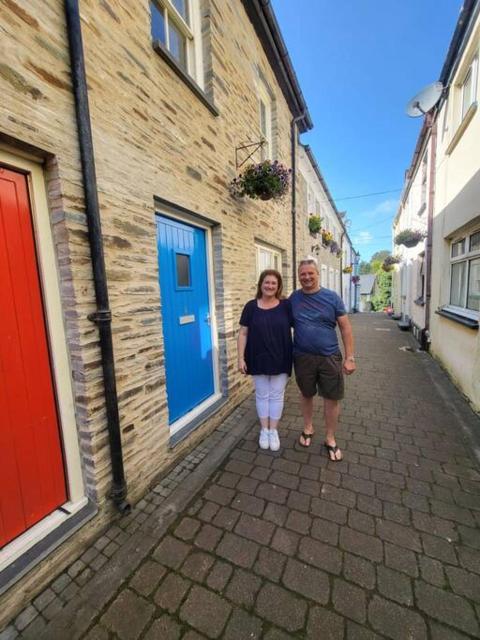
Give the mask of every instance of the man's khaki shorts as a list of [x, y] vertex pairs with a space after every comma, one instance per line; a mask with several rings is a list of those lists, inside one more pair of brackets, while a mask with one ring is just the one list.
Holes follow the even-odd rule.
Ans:
[[335, 400], [341, 400], [344, 396], [343, 355], [339, 352], [331, 356], [327, 356], [308, 354], [303, 354], [294, 356], [294, 365], [297, 384], [303, 396], [308, 398], [313, 397], [316, 393], [325, 398]]

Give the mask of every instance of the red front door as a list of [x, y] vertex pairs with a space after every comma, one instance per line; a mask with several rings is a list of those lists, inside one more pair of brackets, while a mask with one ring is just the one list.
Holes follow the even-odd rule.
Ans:
[[0, 167], [0, 548], [46, 516], [67, 500], [58, 421], [37, 263], [26, 176]]

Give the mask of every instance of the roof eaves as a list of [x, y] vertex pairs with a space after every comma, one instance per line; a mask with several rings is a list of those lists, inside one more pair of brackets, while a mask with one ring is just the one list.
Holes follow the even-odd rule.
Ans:
[[439, 80], [445, 87], [449, 84], [457, 66], [468, 38], [470, 29], [474, 24], [476, 15], [480, 12], [480, 0], [465, 0], [460, 12], [452, 39], [450, 43], [446, 58], [440, 74]]
[[253, 25], [279, 83], [280, 87], [295, 118], [298, 118], [299, 132], [304, 133], [314, 127], [286, 46], [273, 10], [270, 0], [242, 0], [245, 9]]

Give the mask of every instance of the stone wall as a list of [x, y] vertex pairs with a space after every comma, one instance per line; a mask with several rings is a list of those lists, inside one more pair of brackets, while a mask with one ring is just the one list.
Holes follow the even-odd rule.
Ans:
[[[251, 385], [236, 373], [236, 331], [241, 308], [255, 291], [255, 239], [276, 245], [283, 251], [287, 281], [291, 281], [291, 221], [289, 196], [280, 201], [235, 201], [227, 186], [236, 173], [235, 147], [260, 137], [256, 80], [259, 69], [274, 97], [277, 158], [290, 165], [290, 113], [265, 54], [240, 0], [202, 1], [205, 90], [220, 114], [216, 117], [151, 46], [149, 2], [142, 0], [132, 5], [127, 1], [85, 0], [80, 4], [99, 198], [110, 299], [118, 396], [129, 499], [134, 503], [158, 475], [208, 433], [247, 395]], [[85, 544], [106, 521], [112, 510], [107, 498], [111, 476], [97, 328], [86, 318], [95, 308], [67, 40], [63, 3], [50, 0], [40, 3], [10, 0], [1, 4], [2, 54], [0, 61], [0, 142], [21, 153], [43, 156], [70, 362], [80, 447], [87, 495], [99, 504], [100, 515], [0, 599], [0, 609], [8, 611], [40, 589], [78, 547]], [[165, 200], [206, 218], [213, 223], [214, 274], [222, 392], [229, 398], [222, 409], [173, 450], [168, 447], [169, 436], [155, 223], [156, 199]]]

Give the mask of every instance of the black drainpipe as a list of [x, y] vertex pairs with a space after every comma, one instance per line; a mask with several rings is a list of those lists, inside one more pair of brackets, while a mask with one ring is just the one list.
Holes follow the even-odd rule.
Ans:
[[89, 110], [86, 78], [78, 0], [65, 0], [65, 7], [70, 54], [71, 67], [82, 169], [85, 204], [97, 307], [97, 311], [89, 315], [89, 319], [98, 325], [102, 362], [105, 397], [113, 480], [110, 496], [116, 506], [122, 514], [128, 513], [132, 507], [126, 502], [127, 488], [124, 474], [120, 428], [111, 327], [111, 312], [109, 308], [108, 291], [104, 258], [92, 137]]
[[296, 288], [297, 256], [296, 240], [297, 236], [296, 231], [296, 148], [297, 130], [296, 123], [305, 118], [305, 113], [303, 113], [291, 120], [291, 168], [292, 172], [291, 187], [292, 192], [291, 201], [292, 231], [292, 287], [294, 291]]

